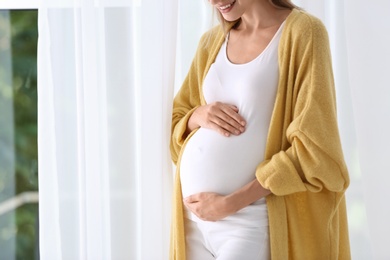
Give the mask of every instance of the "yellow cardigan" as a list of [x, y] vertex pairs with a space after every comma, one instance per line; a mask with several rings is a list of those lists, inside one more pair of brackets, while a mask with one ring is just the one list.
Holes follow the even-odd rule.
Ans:
[[[345, 201], [344, 193], [349, 184], [349, 178], [341, 147], [337, 123], [335, 93], [328, 36], [325, 28], [319, 19], [295, 8], [286, 20], [279, 46], [279, 84], [268, 136], [264, 161], [257, 167], [256, 177], [263, 187], [270, 190], [272, 194], [266, 197], [268, 207], [271, 255], [274, 260], [293, 259], [297, 260], [350, 259], [350, 254]], [[197, 107], [206, 103], [202, 91], [202, 83], [224, 40], [224, 35], [219, 25], [208, 32], [202, 37], [189, 72], [180, 90], [174, 100], [171, 151], [172, 158], [177, 167], [175, 184], [172, 222], [170, 259], [186, 260], [182, 199], [180, 179], [180, 159], [186, 143], [196, 131], [192, 132], [186, 139], [184, 135], [189, 117]]]

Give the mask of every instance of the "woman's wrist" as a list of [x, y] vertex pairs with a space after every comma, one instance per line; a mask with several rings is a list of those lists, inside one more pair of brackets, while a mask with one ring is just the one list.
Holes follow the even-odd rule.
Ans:
[[196, 120], [197, 115], [196, 114], [198, 108], [196, 109], [195, 109], [189, 119], [187, 124], [187, 128], [188, 132], [191, 132], [197, 128], [199, 128], [199, 125]]
[[242, 199], [236, 194], [238, 193], [232, 193], [226, 196], [225, 197], [225, 203], [227, 210], [228, 211], [232, 214], [240, 210], [246, 206]]
[[187, 122], [187, 123], [186, 135], [188, 135], [194, 130], [200, 127], [200, 126], [197, 122], [197, 110], [199, 107], [193, 111], [190, 117]]
[[258, 200], [272, 193], [270, 191], [262, 187], [260, 183], [256, 179], [254, 180], [243, 187], [230, 194], [225, 197], [226, 201], [226, 206], [228, 207], [229, 211], [236, 212]]

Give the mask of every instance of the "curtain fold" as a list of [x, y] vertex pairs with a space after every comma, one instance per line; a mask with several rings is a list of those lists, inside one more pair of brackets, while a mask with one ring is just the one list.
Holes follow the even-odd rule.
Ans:
[[172, 174], [168, 148], [174, 79], [177, 12], [177, 0], [114, 1], [116, 2], [87, 0], [52, 2], [48, 0], [41, 0], [39, 10], [38, 94], [40, 221], [40, 252], [43, 259], [167, 259], [169, 235], [169, 207]]
[[388, 235], [390, 231], [390, 207], [388, 201], [390, 194], [389, 184], [390, 180], [390, 171], [388, 166], [390, 141], [388, 137], [390, 130], [390, 80], [388, 76], [390, 69], [390, 52], [389, 48], [390, 42], [390, 19], [388, 15], [390, 8], [390, 2], [383, 0], [370, 1], [369, 8], [366, 1], [359, 1], [344, 0], [346, 38], [348, 47], [346, 52], [348, 68], [348, 76], [351, 92], [351, 97], [353, 105], [353, 113], [357, 139], [357, 151], [361, 174], [360, 177], [366, 210], [366, 217], [368, 229], [368, 238], [372, 259], [390, 259], [390, 252]]

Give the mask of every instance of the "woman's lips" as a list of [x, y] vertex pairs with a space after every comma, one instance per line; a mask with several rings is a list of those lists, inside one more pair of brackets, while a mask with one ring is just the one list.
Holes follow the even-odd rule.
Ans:
[[222, 6], [218, 7], [218, 9], [219, 9], [221, 13], [228, 13], [233, 7], [236, 1], [236, 0], [234, 1], [229, 4]]

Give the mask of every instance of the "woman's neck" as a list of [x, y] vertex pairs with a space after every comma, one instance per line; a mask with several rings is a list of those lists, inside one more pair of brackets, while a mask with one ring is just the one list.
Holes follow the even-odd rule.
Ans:
[[241, 18], [241, 22], [236, 29], [239, 30], [243, 30], [248, 32], [252, 32], [275, 26], [279, 26], [287, 17], [292, 10], [286, 9], [282, 9], [274, 6], [267, 0], [262, 0], [260, 1], [254, 1], [252, 5], [245, 12]]

